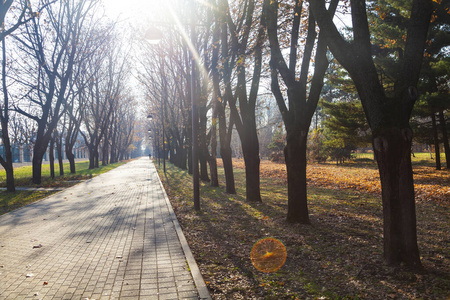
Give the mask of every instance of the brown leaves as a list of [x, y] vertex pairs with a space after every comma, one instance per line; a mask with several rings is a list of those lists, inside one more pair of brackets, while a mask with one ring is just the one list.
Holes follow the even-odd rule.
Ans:
[[[307, 175], [308, 185], [317, 187], [321, 187], [335, 189], [351, 189], [356, 191], [367, 192], [381, 196], [381, 185], [378, 170], [374, 168], [351, 165], [313, 164], [309, 164], [307, 168]], [[414, 175], [416, 202], [423, 202], [433, 201], [445, 206], [449, 205], [450, 195], [450, 173], [443, 171], [436, 171], [433, 167], [417, 166], [413, 166]], [[279, 179], [281, 184], [287, 184], [286, 168], [285, 164], [274, 163], [270, 161], [265, 160], [261, 162], [260, 173], [262, 177], [267, 177]], [[244, 169], [245, 165], [242, 159], [233, 160], [234, 167]]]

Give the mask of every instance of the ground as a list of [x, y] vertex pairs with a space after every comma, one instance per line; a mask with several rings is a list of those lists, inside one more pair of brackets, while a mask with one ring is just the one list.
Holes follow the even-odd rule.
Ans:
[[[213, 188], [202, 182], [201, 197], [202, 212], [198, 213], [193, 210], [191, 190], [191, 178], [186, 172], [168, 165], [167, 175], [160, 174], [178, 218], [209, 289], [214, 299], [448, 299], [450, 282], [450, 254], [448, 246], [450, 239], [450, 218], [448, 213], [450, 193], [450, 174], [447, 170], [438, 172], [429, 167], [414, 167], [417, 196], [417, 211], [418, 237], [424, 271], [417, 273], [401, 267], [388, 267], [383, 263], [382, 250], [382, 215], [376, 166], [372, 163], [337, 166], [329, 164], [308, 166], [309, 190], [309, 204], [311, 225], [292, 225], [285, 222], [287, 205], [285, 165], [263, 161], [261, 167], [261, 182], [263, 203], [249, 203], [245, 201], [245, 179], [242, 161], [234, 161], [235, 173], [238, 193], [230, 196], [224, 192], [223, 170], [220, 169], [221, 188]], [[287, 261], [281, 269], [272, 273], [259, 272], [252, 264], [250, 254], [253, 246], [259, 239], [272, 236], [282, 242], [287, 250]]]

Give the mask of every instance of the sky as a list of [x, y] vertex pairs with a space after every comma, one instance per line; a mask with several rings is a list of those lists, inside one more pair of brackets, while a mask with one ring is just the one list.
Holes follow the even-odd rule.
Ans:
[[106, 13], [109, 17], [113, 19], [117, 19], [121, 22], [135, 26], [145, 23], [149, 18], [151, 14], [150, 12], [156, 8], [160, 2], [159, 0], [102, 0]]

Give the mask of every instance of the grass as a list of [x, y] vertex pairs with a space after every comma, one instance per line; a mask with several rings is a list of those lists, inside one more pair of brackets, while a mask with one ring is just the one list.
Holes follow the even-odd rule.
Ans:
[[0, 191], [0, 215], [22, 207], [29, 204], [55, 193], [54, 191], [26, 191], [20, 190], [22, 191], [18, 191], [11, 193], [4, 191]]
[[[89, 169], [89, 161], [84, 161], [82, 162], [76, 162], [76, 173], [71, 175], [69, 163], [64, 164], [65, 176], [58, 176], [59, 172], [59, 168], [58, 164], [55, 164], [55, 179], [50, 178], [50, 167], [47, 163], [42, 165], [42, 183], [38, 185], [32, 183], [32, 166], [27, 166], [16, 168], [14, 170], [15, 183], [16, 187], [44, 188], [69, 187], [77, 183], [81, 180], [85, 180], [106, 172], [127, 162], [122, 162], [111, 164], [94, 169]], [[36, 201], [55, 193], [55, 191], [21, 190], [17, 190], [13, 194], [6, 191], [0, 191], [0, 215]], [[3, 168], [0, 172], [0, 187], [6, 187], [6, 173]]]
[[[266, 177], [261, 177], [261, 188], [263, 203], [250, 203], [245, 200], [245, 172], [241, 169], [235, 169], [237, 195], [225, 194], [223, 169], [219, 168], [221, 187], [210, 187], [208, 183], [201, 183], [201, 212], [193, 211], [191, 177], [187, 172], [167, 164], [167, 175], [160, 173], [172, 204], [213, 298], [218, 299], [297, 299], [313, 298], [328, 299], [374, 299], [399, 298], [446, 299], [449, 295], [450, 276], [448, 272], [450, 252], [447, 246], [450, 223], [447, 207], [430, 202], [417, 204], [418, 241], [424, 267], [427, 271], [423, 274], [417, 274], [399, 267], [395, 268], [383, 265], [382, 218], [381, 198], [370, 193], [345, 189], [331, 189], [324, 187], [309, 187], [308, 194], [311, 225], [286, 224], [287, 199], [285, 181]], [[250, 252], [255, 242], [264, 237], [274, 237], [283, 242], [287, 249], [288, 257], [285, 265], [278, 272], [265, 274], [255, 270], [250, 259]]]
[[[414, 156], [411, 157], [412, 163], [414, 165], [419, 166], [426, 166], [435, 167], [436, 162], [435, 161], [435, 154], [429, 155], [431, 154], [426, 152], [422, 152], [420, 153], [414, 153]], [[354, 155], [356, 163], [373, 162], [374, 158], [374, 157], [373, 153], [355, 153]], [[445, 153], [441, 152], [440, 154], [441, 162], [442, 167], [445, 167]]]

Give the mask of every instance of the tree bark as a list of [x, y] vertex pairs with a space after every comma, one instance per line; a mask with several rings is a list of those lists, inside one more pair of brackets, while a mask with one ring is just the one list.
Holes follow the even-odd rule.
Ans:
[[440, 148], [438, 134], [436, 122], [435, 114], [433, 111], [431, 115], [432, 121], [432, 127], [434, 143], [435, 148], [436, 166], [436, 170], [441, 170], [440, 150]]
[[73, 153], [72, 147], [71, 149], [66, 143], [65, 149], [66, 151], [66, 155], [69, 162], [70, 168], [70, 172], [71, 174], [75, 174], [76, 173], [75, 156]]
[[384, 223], [384, 255], [387, 263], [393, 265], [403, 262], [409, 266], [417, 269], [421, 268], [420, 258], [417, 243], [414, 190], [411, 160], [411, 148], [412, 132], [409, 125], [409, 121], [413, 107], [418, 97], [417, 86], [419, 79], [430, 22], [433, 11], [432, 1], [411, 0], [411, 13], [407, 28], [406, 40], [403, 57], [399, 62], [395, 71], [395, 83], [393, 96], [388, 97], [379, 79], [377, 70], [373, 61], [371, 39], [365, 1], [351, 0], [351, 8], [353, 28], [353, 41], [349, 42], [343, 38], [334, 24], [331, 16], [327, 13], [324, 0], [309, 1], [313, 13], [333, 55], [349, 73], [357, 89], [373, 135], [373, 145], [379, 168], [381, 181]]
[[310, 224], [307, 201], [307, 192], [306, 169], [307, 162], [306, 158], [307, 140], [307, 131], [303, 131], [296, 129], [289, 129], [287, 132], [287, 143], [285, 149], [285, 158], [287, 170], [288, 188], [288, 206], [287, 221], [293, 223]]
[[[50, 173], [51, 178], [53, 179], [55, 178], [55, 174], [54, 161], [55, 160], [54, 155], [54, 138], [53, 135], [50, 141], [49, 157]], [[40, 164], [41, 165], [42, 163], [42, 158]], [[33, 162], [34, 164], [34, 160], [33, 158]]]
[[260, 165], [259, 148], [259, 144], [257, 135], [256, 130], [256, 123], [255, 128], [251, 128], [248, 123], [243, 129], [241, 141], [245, 165], [246, 177], [246, 197], [247, 201], [256, 202], [262, 202], [260, 191]]
[[393, 127], [374, 134], [373, 147], [376, 154], [382, 188], [383, 215], [384, 233], [384, 256], [387, 263], [391, 265], [395, 265], [404, 262], [411, 266], [420, 268], [421, 267], [417, 242], [416, 223], [416, 219], [413, 178], [411, 160], [411, 150], [412, 132], [410, 128], [403, 128]]
[[109, 154], [109, 145], [107, 141], [104, 141], [104, 143], [102, 149], [102, 166], [106, 166], [108, 164], [109, 160], [108, 158]]
[[[4, 168], [6, 173], [7, 191], [10, 192], [15, 192], [14, 172], [13, 167], [13, 161], [11, 147], [11, 142], [9, 136], [8, 128], [9, 112], [9, 99], [6, 80], [6, 47], [5, 36], [1, 37], [2, 43], [2, 85], [4, 98], [3, 107], [0, 106], [1, 109], [0, 116], [2, 139], [5, 151], [5, 160], [0, 156], [0, 163]], [[12, 2], [9, 2], [5, 8], [9, 8]]]
[[221, 144], [220, 152], [223, 164], [226, 182], [226, 193], [231, 194], [236, 194], [236, 193], [233, 168], [232, 159], [232, 152], [231, 147], [223, 147]]
[[207, 161], [209, 157], [209, 152], [207, 147], [206, 136], [206, 121], [207, 123], [206, 109], [202, 106], [205, 105], [201, 103], [199, 111], [198, 142], [199, 140], [198, 154], [200, 166], [200, 179], [205, 182], [210, 182], [210, 179], [208, 175], [208, 168]]
[[61, 136], [56, 132], [55, 131], [56, 139], [56, 147], [58, 155], [59, 172], [59, 176], [64, 176], [63, 156], [62, 145], [62, 136]]
[[12, 154], [10, 141], [7, 124], [7, 118], [2, 117], [1, 119], [2, 127], [2, 138], [5, 151], [5, 159], [4, 159], [0, 157], [0, 160], [1, 164], [5, 170], [6, 174], [7, 191], [10, 192], [15, 192], [14, 167], [13, 169], [13, 158]]
[[[211, 180], [210, 185], [213, 187], [218, 187], [219, 185], [218, 177], [217, 160], [216, 154], [217, 150], [217, 129], [215, 124], [217, 121], [217, 117], [213, 116], [213, 124], [211, 130], [211, 155], [209, 156], [209, 160], [210, 170]], [[215, 112], [212, 114], [215, 115]]]
[[450, 148], [448, 136], [447, 132], [446, 123], [444, 115], [442, 108], [439, 112], [439, 119], [440, 127], [442, 132], [444, 148], [445, 152], [446, 164], [447, 169], [450, 169]]
[[42, 161], [42, 157], [38, 157], [37, 155], [33, 155], [32, 164], [33, 168], [32, 166], [33, 179], [32, 180], [34, 184], [39, 184], [41, 183], [41, 179]]

